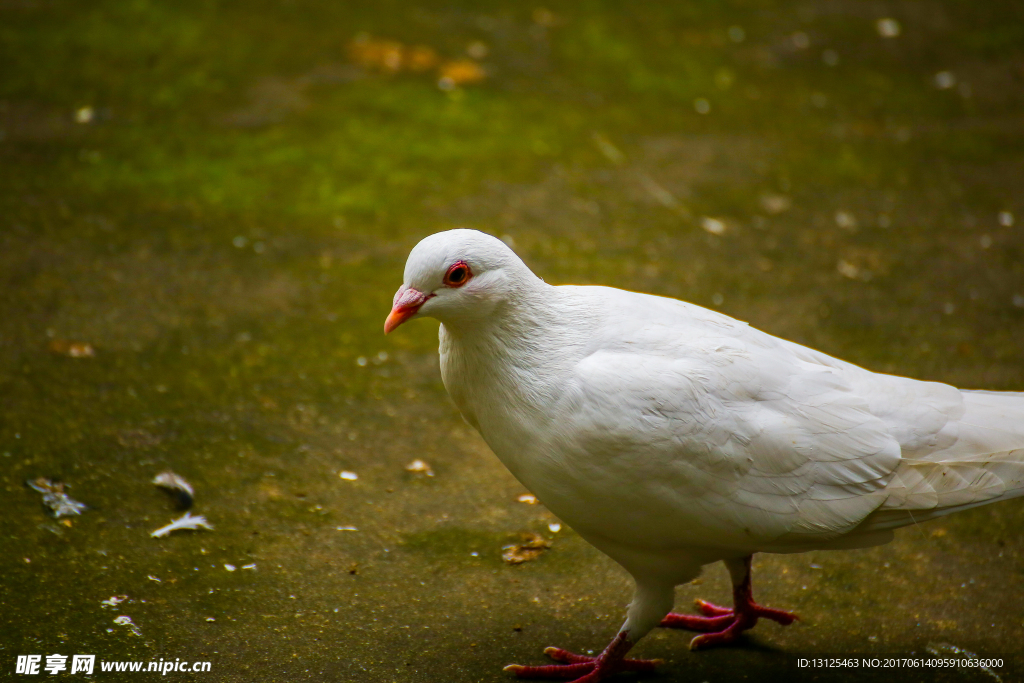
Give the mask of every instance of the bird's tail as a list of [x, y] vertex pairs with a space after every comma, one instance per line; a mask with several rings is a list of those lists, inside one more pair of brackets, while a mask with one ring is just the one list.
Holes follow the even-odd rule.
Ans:
[[1024, 495], [1024, 393], [961, 390], [965, 410], [962, 416], [942, 431], [946, 441], [938, 440], [935, 449], [904, 458], [886, 489], [890, 494], [888, 500], [859, 526], [861, 532], [881, 531], [924, 521], [955, 512]]

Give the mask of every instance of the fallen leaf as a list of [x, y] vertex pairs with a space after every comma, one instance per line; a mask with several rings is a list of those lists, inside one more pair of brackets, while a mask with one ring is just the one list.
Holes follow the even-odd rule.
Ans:
[[397, 73], [402, 69], [404, 46], [397, 41], [377, 40], [365, 35], [360, 35], [350, 43], [348, 51], [350, 59], [354, 62], [365, 68], [393, 73]]
[[551, 547], [551, 543], [542, 537], [536, 534], [527, 532], [521, 535], [522, 541], [521, 543], [506, 546], [502, 555], [503, 560], [507, 563], [513, 565], [536, 559], [545, 550]]
[[78, 342], [66, 340], [54, 339], [48, 345], [49, 350], [53, 353], [73, 358], [90, 358], [95, 356], [95, 350], [90, 344], [83, 342]]
[[455, 86], [476, 83], [483, 81], [486, 77], [486, 72], [477, 62], [467, 59], [447, 61], [441, 64], [439, 71], [440, 80], [448, 82]]

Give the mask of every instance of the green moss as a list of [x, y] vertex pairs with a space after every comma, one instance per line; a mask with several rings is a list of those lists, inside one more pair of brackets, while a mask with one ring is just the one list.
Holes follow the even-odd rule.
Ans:
[[[598, 648], [607, 623], [582, 632], [577, 597], [616, 623], [628, 584], [616, 567], [565, 529], [538, 561], [508, 568], [499, 553], [523, 528], [546, 533], [547, 512], [513, 502], [522, 490], [461, 421], [439, 383], [435, 323], [414, 322], [385, 339], [381, 329], [409, 247], [429, 232], [464, 224], [511, 237], [526, 261], [551, 282], [594, 282], [687, 298], [874, 369], [988, 388], [1024, 388], [1021, 240], [1022, 235], [1018, 4], [938, 2], [889, 9], [904, 27], [900, 39], [881, 39], [871, 14], [855, 3], [803, 7], [773, 1], [657, 4], [372, 2], [6, 2], [0, 10], [0, 484], [6, 505], [0, 638], [12, 653], [94, 651], [108, 657], [190, 655], [204, 641], [223, 680], [252, 680], [253, 672], [289, 680], [434, 680], [472, 677], [460, 664], [477, 641], [474, 675], [501, 677], [498, 657], [526, 657], [539, 633]], [[769, 558], [758, 590], [808, 611], [815, 630], [764, 630], [762, 637], [787, 651], [850, 652], [869, 642], [850, 616], [893, 629], [877, 647], [918, 652], [928, 640], [955, 642], [980, 653], [1013, 651], [1023, 634], [1019, 623], [992, 629], [992, 604], [1013, 615], [1024, 608], [1004, 579], [1018, 572], [1020, 505], [966, 512], [941, 538], [910, 530], [885, 549], [816, 555], [830, 579], [798, 557]], [[445, 93], [433, 74], [385, 76], [352, 68], [345, 47], [359, 32], [433, 47], [446, 58], [462, 57], [473, 40], [487, 45], [487, 81]], [[147, 534], [177, 514], [149, 480], [164, 467], [188, 477], [215, 531], [152, 540]], [[61, 476], [92, 510], [66, 528], [47, 518], [24, 478]], [[100, 601], [122, 593], [145, 639], [116, 632]], [[699, 662], [717, 679], [760, 666], [757, 652]], [[47, 349], [54, 339], [88, 342], [96, 356], [73, 359]], [[979, 634], [976, 644], [930, 628], [956, 607], [959, 633]], [[402, 468], [414, 458], [427, 459], [438, 476], [415, 482]], [[647, 642], [647, 656], [673, 657], [683, 640]], [[704, 215], [725, 221], [725, 235], [711, 235], [701, 227]], [[970, 602], [949, 592], [977, 577]], [[936, 72], [954, 73], [954, 88], [936, 88]], [[595, 143], [595, 132], [620, 150], [621, 158]], [[782, 197], [790, 206], [774, 212], [765, 196]], [[90, 124], [73, 120], [82, 107], [92, 107]], [[434, 668], [406, 675], [406, 660]], [[857, 226], [836, 224], [837, 211], [853, 216]], [[1014, 212], [1014, 226], [998, 223], [1000, 211]], [[338, 479], [342, 468], [358, 472], [357, 482]]]

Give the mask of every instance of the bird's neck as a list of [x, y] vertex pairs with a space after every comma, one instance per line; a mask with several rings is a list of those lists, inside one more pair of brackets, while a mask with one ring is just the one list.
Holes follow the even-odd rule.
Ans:
[[497, 306], [488, 320], [465, 324], [446, 322], [442, 324], [440, 349], [443, 378], [447, 389], [467, 420], [485, 435], [488, 413], [506, 411], [525, 413], [537, 411], [557, 400], [564, 388], [564, 377], [578, 359], [577, 347], [581, 346], [573, 333], [573, 321], [567, 320], [556, 287], [545, 286]]

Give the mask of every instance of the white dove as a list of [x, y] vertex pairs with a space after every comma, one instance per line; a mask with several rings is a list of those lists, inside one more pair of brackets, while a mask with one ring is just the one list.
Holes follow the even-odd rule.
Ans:
[[[545, 651], [558, 665], [506, 667], [522, 678], [555, 677], [594, 682], [616, 672], [653, 670], [656, 661], [624, 658], [632, 646], [655, 626], [698, 630], [692, 649], [731, 643], [763, 617], [787, 626], [797, 615], [760, 606], [751, 598], [751, 554], [866, 547], [890, 541], [897, 527], [1024, 494], [1024, 393], [965, 391], [946, 385], [875, 373], [759, 331], [725, 315], [681, 301], [598, 286], [550, 286], [538, 277], [500, 240], [475, 230], [457, 229], [430, 235], [411, 251], [384, 333], [412, 318], [426, 315], [440, 320], [440, 371], [454, 404], [516, 478], [562, 520], [630, 573], [637, 584], [623, 626], [602, 654], [591, 658], [552, 647]], [[735, 586], [733, 609], [697, 601], [702, 616], [672, 614], [674, 586], [693, 580], [704, 565], [722, 560]]]

